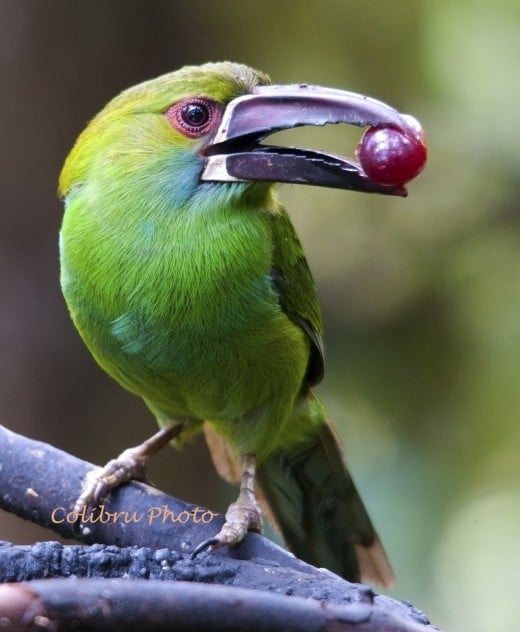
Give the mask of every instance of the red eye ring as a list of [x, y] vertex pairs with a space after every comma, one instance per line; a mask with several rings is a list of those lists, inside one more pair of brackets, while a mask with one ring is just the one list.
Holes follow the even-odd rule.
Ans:
[[221, 106], [213, 100], [202, 97], [190, 97], [179, 102], [170, 107], [166, 112], [166, 116], [172, 126], [184, 135], [190, 138], [199, 138], [216, 128], [220, 120]]

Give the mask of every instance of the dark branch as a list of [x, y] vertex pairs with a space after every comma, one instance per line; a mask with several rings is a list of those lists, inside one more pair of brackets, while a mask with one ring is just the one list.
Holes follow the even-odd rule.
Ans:
[[[33, 581], [29, 584], [11, 584], [0, 587], [0, 612], [7, 613], [12, 626], [17, 630], [55, 629], [96, 630], [124, 629], [128, 630], [190, 630], [225, 631], [316, 632], [326, 630], [341, 632], [370, 632], [374, 630], [389, 632], [424, 632], [424, 626], [388, 614], [382, 609], [375, 610], [370, 604], [359, 603], [340, 606], [333, 604], [323, 604], [318, 601], [272, 594], [241, 588], [232, 589], [218, 585], [208, 586], [184, 582], [169, 583], [152, 580], [145, 582], [130, 582], [126, 580], [84, 580], [80, 583], [62, 579]], [[32, 619], [27, 619], [26, 612], [31, 612]]]
[[[84, 542], [98, 544], [64, 546], [53, 541], [30, 546], [0, 545], [0, 581], [18, 582], [43, 578], [75, 577], [106, 578], [97, 580], [91, 579], [72, 583], [69, 596], [67, 579], [11, 585], [9, 590], [19, 590], [20, 603], [40, 604], [42, 609], [61, 620], [75, 609], [91, 613], [90, 600], [107, 601], [111, 615], [110, 625], [127, 625], [126, 620], [116, 618], [133, 612], [132, 624], [153, 613], [168, 618], [177, 604], [189, 621], [195, 616], [207, 616], [201, 627], [207, 629], [261, 629], [246, 623], [252, 612], [261, 612], [263, 617], [272, 616], [272, 629], [318, 629], [303, 626], [307, 619], [310, 626], [325, 603], [322, 622], [341, 621], [345, 630], [431, 630], [426, 617], [411, 606], [374, 593], [368, 587], [347, 582], [327, 571], [310, 566], [258, 534], [250, 533], [240, 545], [191, 560], [190, 553], [199, 542], [215, 534], [222, 524], [222, 516], [163, 494], [154, 488], [141, 483], [130, 483], [112, 492], [104, 503], [98, 522], [89, 523], [89, 532], [81, 537]], [[18, 435], [0, 426], [0, 507], [70, 538], [75, 536], [73, 526], [67, 519], [87, 472], [93, 466], [53, 447]], [[10, 596], [0, 590], [0, 618], [4, 615]], [[293, 628], [279, 623], [296, 611]], [[120, 577], [150, 580], [134, 582], [106, 580]], [[313, 599], [305, 609], [295, 597]], [[196, 605], [202, 590], [205, 615]], [[206, 586], [178, 584], [179, 580], [204, 583]], [[234, 606], [250, 602], [263, 605], [254, 608]], [[222, 627], [232, 616], [235, 623]], [[226, 584], [222, 588], [206, 584]], [[120, 603], [128, 603], [120, 612]]]

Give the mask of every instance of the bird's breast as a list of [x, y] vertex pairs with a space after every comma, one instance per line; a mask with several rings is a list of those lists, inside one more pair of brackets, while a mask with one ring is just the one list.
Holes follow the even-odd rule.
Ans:
[[[181, 221], [176, 216], [169, 222], [152, 217], [132, 217], [125, 225], [119, 217], [108, 223], [79, 207], [73, 222], [66, 217], [63, 225], [61, 243], [62, 287], [74, 321], [86, 344], [100, 365], [127, 389], [143, 398], [160, 421], [181, 417], [213, 421], [235, 427], [238, 420], [256, 420], [255, 428], [265, 416], [276, 427], [286, 415], [305, 375], [309, 353], [309, 342], [304, 332], [290, 320], [282, 310], [271, 277], [273, 250], [269, 221], [261, 213], [252, 211], [190, 214]], [[258, 449], [256, 434], [252, 432], [250, 449]], [[268, 423], [266, 437], [272, 432]]]
[[[227, 369], [238, 357], [253, 353], [253, 340], [267, 339], [281, 312], [271, 280], [272, 248], [268, 227], [260, 214], [249, 213], [194, 214], [168, 221], [146, 216], [118, 228], [117, 222], [83, 228], [81, 238], [73, 233], [62, 236], [62, 287], [74, 319], [87, 344], [98, 358], [102, 353], [107, 364], [124, 365], [126, 373], [170, 371], [182, 375]], [[81, 228], [82, 223], [75, 222], [75, 228]]]

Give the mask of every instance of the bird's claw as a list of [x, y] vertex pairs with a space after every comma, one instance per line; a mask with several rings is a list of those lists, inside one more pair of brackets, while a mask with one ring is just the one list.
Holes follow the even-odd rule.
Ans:
[[205, 550], [211, 550], [215, 547], [217, 547], [219, 543], [219, 539], [216, 537], [211, 538], [207, 539], [202, 542], [195, 548], [190, 557], [191, 560], [194, 560], [197, 556], [199, 554]]
[[87, 510], [95, 507], [111, 490], [132, 479], [137, 480], [151, 484], [147, 477], [145, 469], [147, 457], [134, 448], [129, 448], [121, 453], [118, 457], [108, 462], [104, 467], [94, 468], [87, 473], [81, 494], [75, 502], [73, 511], [78, 515], [75, 525], [77, 531], [82, 532]]
[[74, 504], [74, 511], [77, 515], [73, 530], [76, 535], [81, 535], [85, 533], [84, 522], [86, 518], [87, 510], [96, 506], [107, 493], [113, 489], [130, 480], [137, 480], [152, 485], [146, 474], [145, 467], [148, 459], [167, 443], [178, 436], [184, 427], [182, 423], [176, 422], [163, 428], [139, 445], [126, 449], [116, 458], [111, 460], [103, 468], [95, 468], [88, 472], [80, 495]]
[[261, 512], [255, 500], [240, 498], [228, 507], [225, 522], [217, 535], [204, 541], [197, 546], [190, 557], [193, 559], [201, 552], [205, 550], [209, 551], [223, 547], [236, 545], [242, 541], [248, 531], [262, 532]]

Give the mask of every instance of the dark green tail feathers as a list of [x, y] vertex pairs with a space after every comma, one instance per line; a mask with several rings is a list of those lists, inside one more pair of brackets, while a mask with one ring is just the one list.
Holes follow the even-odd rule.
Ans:
[[352, 479], [344, 463], [339, 445], [329, 424], [321, 423], [314, 434], [303, 444], [290, 450], [276, 452], [258, 466], [257, 479], [265, 498], [288, 547], [297, 556], [311, 564], [327, 568], [351, 581], [367, 581], [390, 587], [395, 583], [393, 573], [386, 555]]

